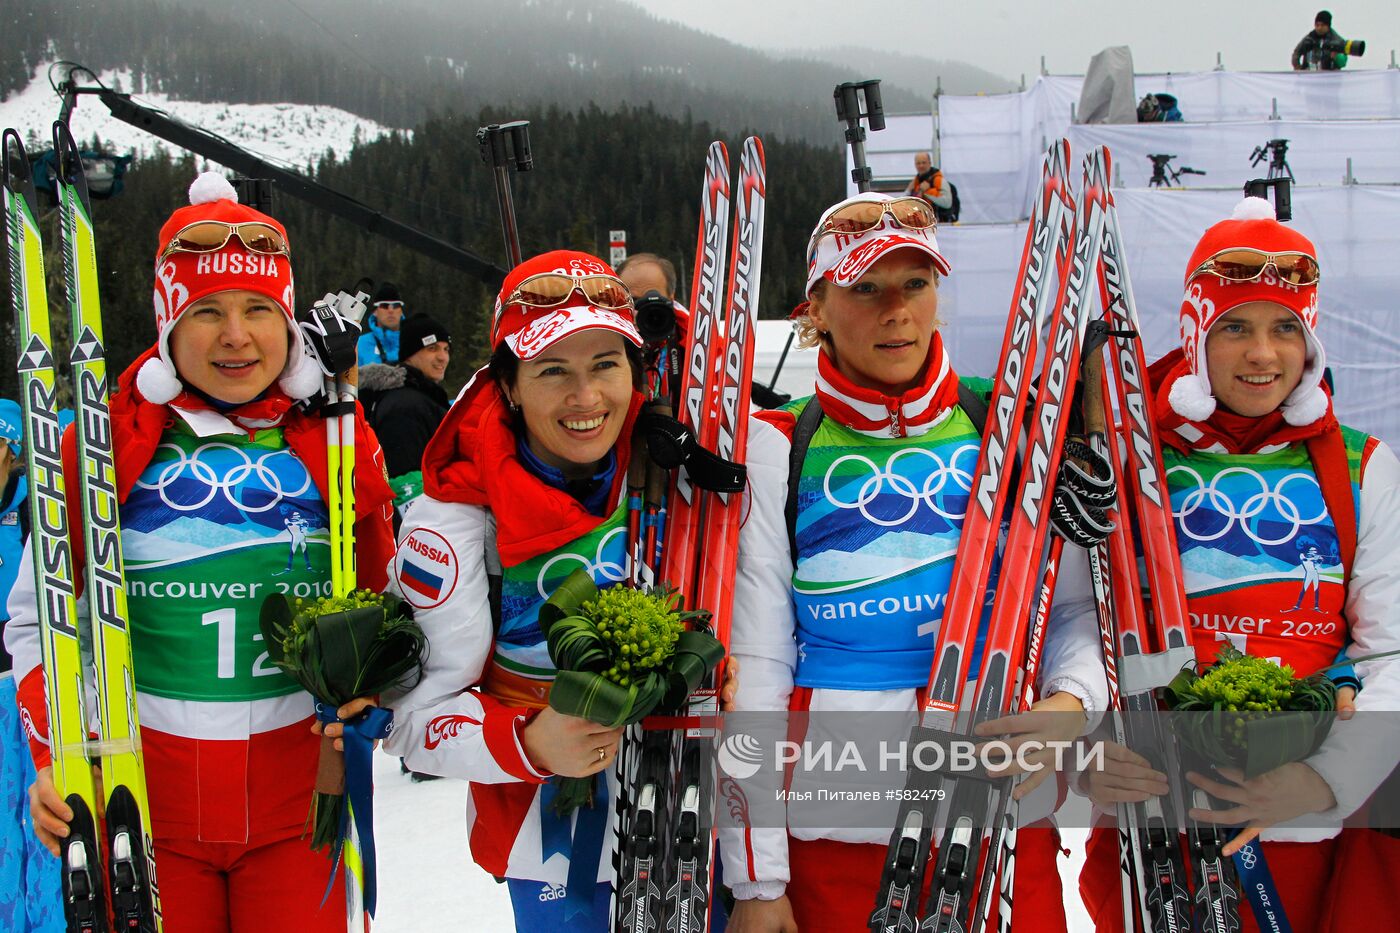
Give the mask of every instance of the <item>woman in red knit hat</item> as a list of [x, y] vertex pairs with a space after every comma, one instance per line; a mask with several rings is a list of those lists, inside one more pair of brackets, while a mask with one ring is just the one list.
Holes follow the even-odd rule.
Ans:
[[[1337, 423], [1325, 381], [1326, 355], [1317, 334], [1319, 262], [1311, 240], [1277, 221], [1267, 200], [1246, 198], [1231, 217], [1207, 229], [1187, 265], [1180, 319], [1181, 346], [1152, 366], [1155, 401], [1197, 660], [1211, 663], [1223, 644], [1290, 666], [1302, 678], [1333, 665], [1341, 651], [1355, 658], [1400, 648], [1400, 463], [1383, 441]], [[1246, 858], [1236, 860], [1241, 872], [1243, 930], [1256, 930], [1262, 889], [1297, 930], [1322, 930], [1348, 911], [1375, 911], [1373, 899], [1400, 880], [1400, 843], [1367, 830], [1341, 830], [1341, 821], [1359, 810], [1395, 765], [1400, 751], [1393, 732], [1377, 737], [1378, 717], [1359, 716], [1335, 725], [1326, 742], [1311, 756], [1250, 779], [1230, 769], [1187, 778], [1215, 798], [1214, 813], [1195, 808], [1194, 818], [1243, 828], [1224, 849], [1228, 857], [1263, 834]], [[1127, 750], [1109, 758], [1110, 771], [1085, 774], [1082, 786], [1103, 809], [1167, 792], [1167, 778]], [[1101, 829], [1092, 834], [1081, 891], [1100, 931], [1122, 929], [1114, 832]], [[1354, 700], [1355, 710], [1400, 710], [1400, 662], [1388, 657], [1355, 665], [1363, 689]], [[1329, 883], [1339, 859], [1351, 864]]]
[[[293, 319], [294, 291], [287, 231], [272, 218], [241, 204], [225, 178], [206, 172], [190, 187], [190, 205], [175, 211], [162, 228], [155, 263], [156, 343], [119, 378], [110, 406], [134, 667], [161, 904], [166, 930], [265, 930], [272, 915], [281, 929], [344, 931], [343, 894], [322, 900], [330, 864], [302, 838], [317, 767], [319, 740], [312, 732], [313, 698], [267, 660], [257, 622], [263, 597], [280, 591], [309, 597], [329, 594], [326, 422], [298, 404], [316, 393], [323, 379]], [[37, 835], [57, 854], [71, 812], [54, 791], [46, 742], [47, 722], [32, 568], [21, 568], [4, 637], [15, 662], [22, 713], [33, 725], [32, 748], [40, 776], [30, 792]], [[389, 522], [391, 498], [378, 443], [357, 416], [356, 533], [362, 585], [383, 590], [393, 541]], [[289, 571], [287, 532], [294, 515], [310, 543]], [[65, 473], [78, 476], [74, 431], [64, 437]]]

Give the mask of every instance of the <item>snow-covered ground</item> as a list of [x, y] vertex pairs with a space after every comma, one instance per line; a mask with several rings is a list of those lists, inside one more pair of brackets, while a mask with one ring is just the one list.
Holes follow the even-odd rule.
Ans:
[[[297, 170], [319, 160], [329, 150], [338, 159], [346, 159], [356, 141], [368, 142], [396, 130], [333, 107], [285, 103], [265, 104], [201, 103], [175, 100], [162, 93], [134, 95], [135, 102], [164, 111], [182, 121], [217, 134], [262, 157]], [[38, 67], [30, 85], [0, 103], [0, 127], [16, 127], [35, 151], [48, 148], [52, 123], [59, 116], [60, 100], [49, 86], [47, 64]], [[113, 117], [95, 96], [81, 96], [69, 124], [79, 144], [87, 144], [96, 134], [114, 154], [149, 154], [159, 145], [170, 151], [172, 145]], [[102, 85], [130, 92], [133, 79], [129, 71], [104, 71], [99, 77]]]
[[377, 752], [374, 761], [378, 894], [374, 933], [432, 933], [436, 931], [511, 931], [515, 927], [506, 889], [471, 860], [465, 828], [466, 781], [450, 779], [416, 783], [400, 771], [399, 759]]
[[[466, 782], [446, 779], [416, 784], [400, 772], [398, 760], [383, 753], [375, 754], [375, 814], [379, 880], [379, 899], [373, 933], [435, 933], [440, 930], [468, 933], [504, 933], [515, 928], [506, 890], [470, 859], [465, 832]], [[1093, 929], [1078, 897], [1077, 875], [1082, 865], [1086, 831], [1066, 830], [1062, 841], [1071, 854], [1060, 862], [1071, 933], [1090, 933]]]

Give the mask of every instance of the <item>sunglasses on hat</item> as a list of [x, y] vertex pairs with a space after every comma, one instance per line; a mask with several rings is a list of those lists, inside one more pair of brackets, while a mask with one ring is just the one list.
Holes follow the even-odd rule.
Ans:
[[1188, 281], [1202, 274], [1208, 273], [1226, 281], [1240, 283], [1258, 280], [1269, 266], [1273, 267], [1279, 279], [1284, 283], [1294, 286], [1316, 285], [1320, 277], [1320, 267], [1315, 257], [1305, 253], [1292, 251], [1276, 253], [1269, 253], [1253, 248], [1241, 247], [1223, 250], [1208, 258], [1188, 277]]
[[162, 260], [174, 252], [207, 253], [220, 251], [234, 237], [238, 238], [245, 248], [252, 252], [261, 254], [290, 256], [289, 246], [284, 235], [274, 227], [260, 222], [229, 223], [221, 221], [208, 220], [191, 223], [177, 232], [159, 256]]
[[888, 213], [899, 226], [912, 229], [928, 229], [936, 226], [936, 215], [931, 205], [921, 198], [905, 197], [888, 200], [855, 202], [836, 209], [822, 221], [817, 237], [829, 234], [858, 234], [877, 228], [881, 222], [884, 214]]
[[630, 293], [622, 281], [614, 276], [604, 274], [572, 275], [555, 271], [529, 276], [517, 286], [503, 304], [502, 308], [516, 303], [538, 308], [552, 308], [565, 304], [576, 290], [591, 304], [602, 309], [618, 311], [632, 308], [633, 304]]
[[887, 200], [860, 201], [842, 206], [823, 219], [812, 238], [809, 249], [809, 262], [814, 258], [821, 238], [829, 234], [856, 235], [878, 228], [887, 212], [898, 226], [909, 229], [924, 230], [935, 228], [937, 224], [936, 215], [931, 205], [920, 197], [904, 197]]

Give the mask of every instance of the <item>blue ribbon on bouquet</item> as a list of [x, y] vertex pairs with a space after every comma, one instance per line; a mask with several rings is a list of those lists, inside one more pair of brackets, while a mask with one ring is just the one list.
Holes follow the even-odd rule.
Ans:
[[363, 872], [363, 899], [366, 912], [373, 918], [377, 901], [376, 862], [373, 823], [372, 756], [375, 741], [387, 738], [392, 730], [393, 711], [382, 707], [369, 707], [350, 720], [341, 720], [336, 714], [337, 707], [318, 700], [315, 705], [316, 717], [323, 725], [340, 722], [344, 724], [345, 788], [347, 806], [342, 812], [341, 821], [332, 850], [332, 872], [322, 900], [323, 905], [333, 887], [343, 847], [349, 835], [349, 823], [352, 813], [359, 842]]
[[1292, 928], [1286, 915], [1281, 897], [1270, 870], [1261, 844], [1254, 842], [1243, 846], [1232, 856], [1243, 895], [1250, 905], [1260, 930], [1264, 933], [1292, 933]]

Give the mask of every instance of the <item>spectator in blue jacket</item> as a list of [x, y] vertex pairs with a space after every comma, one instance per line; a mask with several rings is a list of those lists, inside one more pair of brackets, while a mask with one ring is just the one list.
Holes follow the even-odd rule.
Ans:
[[357, 344], [358, 364], [362, 366], [376, 363], [393, 364], [399, 362], [399, 329], [405, 313], [403, 300], [397, 284], [386, 281], [379, 285], [371, 300], [371, 314], [366, 318], [364, 331]]
[[[60, 896], [59, 863], [42, 848], [30, 825], [27, 788], [36, 779], [15, 697], [16, 686], [11, 671], [11, 659], [0, 644], [0, 930], [16, 933], [59, 933], [64, 927]], [[0, 630], [9, 621], [5, 603], [19, 570], [24, 539], [28, 533], [27, 482], [21, 466], [22, 414], [19, 405], [8, 399], [0, 399]]]

